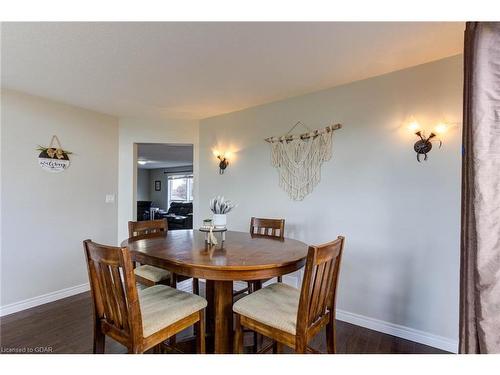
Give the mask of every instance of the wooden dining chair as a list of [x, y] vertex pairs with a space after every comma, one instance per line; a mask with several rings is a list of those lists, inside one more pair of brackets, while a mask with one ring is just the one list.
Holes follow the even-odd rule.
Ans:
[[284, 239], [284, 233], [285, 219], [272, 219], [260, 218], [252, 217], [250, 224], [250, 234], [258, 236], [272, 237], [280, 239]]
[[[261, 237], [272, 238], [278, 240], [284, 240], [284, 233], [285, 219], [273, 219], [252, 217], [250, 223], [250, 234], [254, 237]], [[249, 294], [261, 288], [262, 284], [271, 279], [265, 279], [267, 280], [246, 281], [246, 287], [233, 292], [233, 297], [237, 297], [242, 294], [247, 293]], [[253, 351], [257, 353], [258, 341], [262, 342], [262, 337], [257, 337], [257, 333], [253, 332]], [[282, 275], [277, 277], [278, 282], [282, 282]], [[248, 333], [248, 330], [244, 331]]]
[[[284, 235], [285, 219], [272, 219], [260, 218], [252, 217], [250, 223], [250, 234], [254, 237], [262, 237], [273, 238], [279, 240], [284, 240]], [[260, 285], [264, 282], [269, 280], [250, 281], [247, 281], [247, 287], [243, 289], [234, 292], [234, 296], [236, 296], [246, 292], [250, 293], [260, 288]], [[282, 282], [282, 276], [277, 276], [278, 282]]]
[[[176, 288], [176, 283], [190, 278], [174, 274], [164, 269], [149, 265], [141, 265], [134, 268], [136, 279], [140, 284], [147, 286], [151, 286], [159, 284], [169, 285]], [[166, 219], [159, 219], [161, 220], [138, 221], [128, 221], [129, 238], [138, 240], [159, 234], [168, 231], [168, 223]], [[198, 279], [193, 279], [192, 287], [194, 294], [199, 294], [199, 284]]]
[[[265, 237], [283, 240], [284, 238], [285, 219], [272, 219], [260, 218], [252, 217], [250, 224], [250, 234], [253, 236]], [[282, 282], [282, 276], [278, 276], [278, 282]]]
[[[301, 291], [283, 283], [275, 283], [242, 298], [233, 305], [236, 325], [235, 336], [235, 353], [241, 353], [243, 342], [243, 326], [270, 338], [274, 341], [273, 346], [275, 352], [281, 352], [281, 344], [294, 348], [296, 353], [314, 353], [318, 352], [308, 346], [309, 341], [326, 325], [328, 353], [336, 353], [335, 330], [335, 312], [337, 288], [340, 265], [344, 244], [344, 237], [338, 237], [335, 241], [322, 245], [309, 247], [306, 263], [304, 277]], [[270, 349], [269, 345], [259, 352], [263, 352]]]
[[90, 240], [85, 240], [84, 244], [94, 309], [94, 338], [93, 353], [104, 353], [105, 347], [105, 335], [109, 336], [126, 347], [129, 353], [142, 353], [153, 347], [158, 348], [163, 342], [186, 328], [195, 325], [197, 336], [197, 349], [199, 353], [205, 353], [205, 333], [204, 310], [208, 302], [202, 297], [175, 289], [165, 285], [157, 285], [138, 291], [136, 283], [129, 249], [106, 246], [95, 243]]

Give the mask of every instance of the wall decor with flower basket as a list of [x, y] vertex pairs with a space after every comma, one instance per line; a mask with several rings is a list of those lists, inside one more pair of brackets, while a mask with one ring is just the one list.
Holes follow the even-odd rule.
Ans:
[[38, 161], [41, 168], [47, 171], [55, 173], [61, 172], [65, 170], [69, 167], [70, 163], [69, 155], [73, 154], [72, 152], [62, 149], [61, 143], [55, 134], [52, 138], [48, 147], [39, 146], [37, 149], [40, 153], [38, 157]]

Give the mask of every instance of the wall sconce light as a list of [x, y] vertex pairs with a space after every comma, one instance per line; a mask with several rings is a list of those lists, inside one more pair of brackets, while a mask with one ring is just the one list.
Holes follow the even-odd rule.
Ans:
[[229, 163], [229, 158], [232, 156], [232, 152], [229, 151], [221, 152], [215, 149], [213, 149], [213, 155], [219, 159], [219, 174], [224, 174], [225, 169], [228, 167]]
[[[421, 163], [420, 156], [424, 154], [424, 161], [428, 159], [427, 153], [431, 151], [432, 147], [432, 141], [436, 140], [437, 139], [433, 139], [437, 136], [432, 131], [428, 137], [427, 137], [421, 132], [423, 131], [418, 131], [415, 133], [420, 139], [414, 145], [414, 149], [417, 154], [417, 161]], [[439, 143], [439, 147], [443, 146], [442, 145], [442, 141], [438, 139]]]
[[420, 126], [415, 120], [408, 125], [408, 129], [413, 132], [415, 132], [415, 135], [419, 137], [419, 139], [414, 145], [414, 150], [417, 155], [417, 161], [421, 162], [420, 156], [424, 154], [424, 162], [428, 158], [427, 154], [432, 150], [432, 141], [439, 141], [439, 149], [443, 145], [441, 140], [436, 138], [438, 134], [444, 134], [448, 127], [446, 124], [442, 123], [437, 124], [433, 132], [432, 131], [428, 137], [425, 136], [425, 133]]
[[226, 169], [229, 163], [229, 162], [226, 157], [219, 155], [216, 157], [220, 160], [219, 165], [219, 174], [223, 174], [225, 169]]

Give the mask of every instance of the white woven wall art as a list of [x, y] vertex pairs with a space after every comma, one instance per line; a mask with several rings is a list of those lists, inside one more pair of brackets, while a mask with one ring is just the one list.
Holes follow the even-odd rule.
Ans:
[[312, 192], [321, 179], [321, 167], [322, 163], [331, 159], [332, 153], [332, 139], [333, 131], [341, 128], [341, 124], [331, 125], [325, 128], [312, 131], [308, 128], [309, 132], [298, 135], [290, 135], [297, 125], [306, 126], [299, 121], [290, 130], [286, 135], [279, 137], [272, 137], [264, 139], [271, 144], [271, 155], [272, 165], [278, 169], [280, 187], [284, 189], [292, 200], [298, 201], [303, 200], [305, 196]]

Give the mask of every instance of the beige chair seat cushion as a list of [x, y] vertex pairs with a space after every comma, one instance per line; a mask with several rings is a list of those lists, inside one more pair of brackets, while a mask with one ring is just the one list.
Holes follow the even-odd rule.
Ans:
[[299, 290], [286, 284], [280, 283], [274, 283], [247, 296], [237, 301], [233, 306], [233, 311], [247, 317], [270, 326], [295, 335], [296, 331], [296, 324], [300, 295]]
[[135, 268], [134, 271], [135, 275], [136, 275], [151, 281], [157, 283], [164, 280], [168, 280], [171, 276], [171, 274], [169, 271], [156, 267], [148, 265], [142, 265]]
[[138, 291], [143, 325], [143, 335], [146, 337], [206, 307], [208, 302], [202, 297], [175, 289], [164, 285], [157, 285]]

